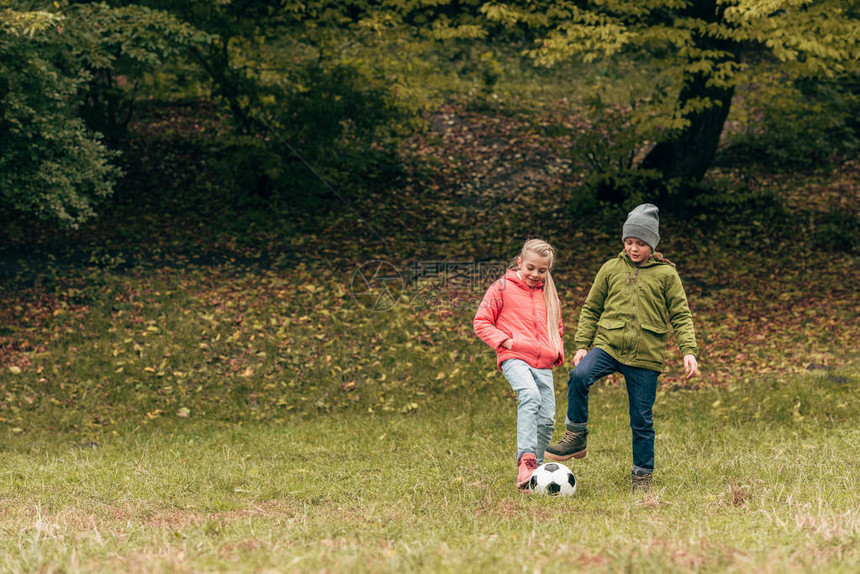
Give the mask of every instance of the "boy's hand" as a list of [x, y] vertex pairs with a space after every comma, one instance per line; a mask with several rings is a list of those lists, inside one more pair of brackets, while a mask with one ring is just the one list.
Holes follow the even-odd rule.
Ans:
[[686, 375], [686, 379], [688, 380], [692, 378], [698, 374], [698, 364], [695, 356], [689, 354], [684, 356], [684, 364]]
[[585, 349], [579, 349], [576, 353], [573, 358], [574, 367], [578, 366], [579, 362], [586, 356], [588, 351]]
[[502, 342], [501, 346], [509, 350], [512, 348], [512, 339], [509, 338]]

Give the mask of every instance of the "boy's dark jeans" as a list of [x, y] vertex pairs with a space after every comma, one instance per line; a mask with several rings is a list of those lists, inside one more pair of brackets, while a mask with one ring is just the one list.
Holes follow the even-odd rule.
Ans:
[[566, 424], [571, 430], [586, 429], [588, 418], [588, 396], [590, 386], [603, 377], [615, 372], [620, 372], [624, 377], [628, 394], [630, 425], [632, 430], [633, 472], [650, 473], [654, 470], [654, 430], [652, 412], [656, 396], [658, 372], [649, 369], [626, 366], [616, 360], [602, 349], [594, 348], [584, 357], [571, 373], [568, 382], [568, 407]]

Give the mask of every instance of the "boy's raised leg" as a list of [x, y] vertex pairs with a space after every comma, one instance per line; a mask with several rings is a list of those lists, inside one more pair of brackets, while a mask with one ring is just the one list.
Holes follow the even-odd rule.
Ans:
[[590, 351], [571, 372], [568, 383], [568, 402], [565, 434], [559, 442], [546, 448], [545, 457], [551, 460], [562, 461], [572, 458], [584, 458], [587, 453], [587, 445], [588, 395], [590, 386], [599, 379], [613, 372], [620, 370], [621, 365], [607, 353], [601, 349], [595, 348]]

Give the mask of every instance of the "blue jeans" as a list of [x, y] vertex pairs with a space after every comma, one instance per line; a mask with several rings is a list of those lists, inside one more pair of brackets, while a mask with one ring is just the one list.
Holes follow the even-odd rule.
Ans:
[[554, 427], [555, 403], [553, 376], [551, 369], [536, 369], [519, 359], [507, 359], [501, 365], [501, 370], [518, 397], [517, 428], [517, 461], [525, 453], [535, 454], [538, 464], [542, 464], [545, 451], [551, 440]]
[[652, 473], [654, 468], [654, 439], [655, 435], [652, 412], [656, 396], [658, 372], [648, 369], [628, 366], [619, 362], [600, 348], [593, 348], [571, 372], [568, 383], [568, 404], [566, 426], [574, 430], [587, 428], [588, 414], [588, 395], [590, 386], [603, 377], [615, 372], [620, 372], [624, 377], [628, 395], [630, 423], [632, 432], [633, 472]]

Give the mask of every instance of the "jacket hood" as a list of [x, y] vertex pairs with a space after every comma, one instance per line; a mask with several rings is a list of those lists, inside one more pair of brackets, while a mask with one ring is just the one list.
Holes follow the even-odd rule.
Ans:
[[530, 287], [519, 275], [517, 269], [507, 269], [505, 276], [505, 280], [510, 281], [522, 288], [528, 290], [542, 290], [543, 286], [543, 282], [541, 281], [534, 287]]
[[637, 266], [632, 260], [626, 252], [623, 249], [619, 254], [619, 258], [625, 261], [629, 265], [635, 268], [636, 267], [643, 268], [655, 265], [669, 265], [675, 268], [675, 264], [671, 261], [665, 258], [660, 252], [654, 251], [651, 255], [648, 260]]

